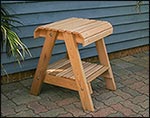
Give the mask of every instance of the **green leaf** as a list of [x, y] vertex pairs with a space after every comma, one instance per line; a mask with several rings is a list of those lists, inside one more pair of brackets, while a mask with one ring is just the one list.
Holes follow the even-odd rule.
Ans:
[[6, 47], [6, 52], [8, 57], [12, 57], [11, 56], [15, 57], [16, 60], [20, 67], [21, 67], [21, 61], [23, 61], [24, 60], [26, 55], [29, 55], [31, 58], [32, 56], [29, 50], [26, 45], [22, 42], [18, 36], [12, 29], [12, 28], [16, 28], [14, 24], [11, 23], [17, 23], [22, 24], [21, 22], [13, 18], [17, 18], [17, 17], [13, 15], [9, 15], [9, 14], [2, 6], [1, 9], [1, 31], [3, 35], [2, 37], [3, 39], [2, 44], [2, 46], [4, 46], [3, 44], [7, 44], [5, 45]]

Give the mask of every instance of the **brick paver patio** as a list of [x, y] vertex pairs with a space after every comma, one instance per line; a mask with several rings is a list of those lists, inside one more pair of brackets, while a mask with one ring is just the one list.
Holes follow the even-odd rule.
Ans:
[[45, 84], [42, 87], [41, 94], [38, 96], [34, 96], [29, 94], [30, 89], [33, 77], [31, 78], [17, 82], [3, 85], [1, 85], [1, 116], [14, 117], [72, 117], [72, 116], [76, 117], [80, 116], [81, 117], [97, 117], [95, 116], [104, 117], [149, 117], [149, 52], [145, 50], [145, 52], [132, 55], [133, 56], [127, 56], [119, 59], [115, 59], [111, 60], [112, 69], [114, 74], [117, 87], [117, 91], [110, 91], [105, 88], [105, 83], [102, 78], [98, 78], [92, 82], [93, 91], [92, 98], [94, 103], [95, 109], [94, 113], [88, 111], [84, 112], [81, 106], [81, 102], [80, 102], [78, 93], [70, 90], [59, 87], [54, 86]]

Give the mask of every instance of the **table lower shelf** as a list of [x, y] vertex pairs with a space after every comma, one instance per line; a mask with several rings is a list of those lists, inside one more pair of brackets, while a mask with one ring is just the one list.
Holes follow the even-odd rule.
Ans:
[[[55, 76], [57, 77], [61, 77], [69, 79], [75, 80], [75, 79], [72, 69], [71, 65], [70, 60], [69, 60], [65, 58], [63, 59], [62, 59], [48, 66], [47, 73], [47, 75]], [[86, 79], [87, 79], [87, 82], [91, 82], [93, 80], [97, 77], [101, 75], [103, 73], [108, 70], [109, 67], [106, 66], [93, 63], [82, 61], [82, 63]], [[78, 67], [77, 68], [78, 70]]]

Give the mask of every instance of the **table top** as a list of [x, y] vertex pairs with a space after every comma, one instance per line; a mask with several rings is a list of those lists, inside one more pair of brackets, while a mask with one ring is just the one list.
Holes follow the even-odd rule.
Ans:
[[[63, 40], [62, 34], [63, 32], [67, 32], [75, 35], [76, 37], [76, 41], [83, 44], [83, 46], [85, 46], [96, 41], [97, 40], [101, 39], [111, 34], [112, 34], [113, 30], [112, 26], [109, 22], [105, 21], [95, 20], [90, 19], [78, 18], [73, 17], [73, 18], [64, 19], [64, 20], [57, 21], [53, 23], [48, 24], [37, 27], [35, 31], [35, 37], [42, 36], [44, 37], [45, 33], [43, 32], [50, 31], [57, 31], [59, 33], [58, 38]], [[42, 29], [42, 33], [41, 31]], [[40, 35], [39, 33], [40, 31]], [[36, 36], [37, 35], [39, 36]]]

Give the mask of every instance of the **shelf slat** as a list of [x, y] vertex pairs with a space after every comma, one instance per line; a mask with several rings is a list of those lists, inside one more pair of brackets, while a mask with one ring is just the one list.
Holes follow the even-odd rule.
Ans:
[[[72, 70], [71, 72], [70, 72], [63, 76], [63, 77], [75, 79], [73, 72]], [[84, 62], [82, 62], [83, 68], [87, 68], [85, 67], [89, 65]]]
[[[68, 59], [63, 59], [59, 61], [54, 63], [55, 64], [50, 65], [48, 69], [47, 70], [48, 75], [54, 75], [52, 76], [67, 78], [75, 80], [73, 79], [75, 79], [72, 69], [70, 62]], [[108, 67], [106, 66], [93, 63], [87, 62], [82, 61], [82, 63], [84, 71], [86, 77], [88, 82], [90, 82], [95, 79], [95, 78], [99, 76], [103, 73], [108, 70]]]
[[87, 78], [88, 83], [95, 79], [95, 78], [99, 76], [107, 70], [108, 70], [108, 67], [104, 66], [102, 68], [96, 71], [94, 71], [96, 72], [92, 74], [88, 77]]
[[48, 64], [48, 69], [56, 68], [57, 65], [60, 64], [64, 63], [67, 59], [65, 58], [63, 59], [62, 59], [56, 62], [49, 65]]

